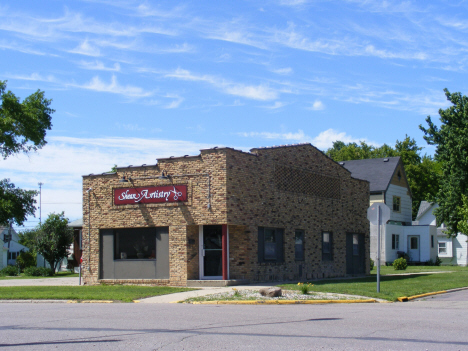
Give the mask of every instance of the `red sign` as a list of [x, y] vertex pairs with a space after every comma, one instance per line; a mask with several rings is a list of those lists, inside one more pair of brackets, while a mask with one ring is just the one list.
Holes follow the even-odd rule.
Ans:
[[158, 203], [181, 202], [187, 201], [187, 185], [172, 185], [170, 186], [128, 188], [118, 188], [114, 189], [114, 205], [121, 205], [143, 203]]

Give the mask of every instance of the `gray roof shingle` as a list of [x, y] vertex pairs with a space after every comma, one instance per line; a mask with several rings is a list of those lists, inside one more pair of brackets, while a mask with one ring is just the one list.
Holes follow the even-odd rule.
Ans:
[[370, 185], [370, 192], [381, 192], [386, 191], [397, 166], [400, 160], [400, 157], [389, 157], [387, 158], [364, 159], [358, 160], [342, 161], [338, 163], [351, 172], [352, 177], [369, 181]]

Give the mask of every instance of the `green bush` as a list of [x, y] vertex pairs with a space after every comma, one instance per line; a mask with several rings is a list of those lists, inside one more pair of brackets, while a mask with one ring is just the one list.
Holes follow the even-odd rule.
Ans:
[[434, 264], [436, 265], [434, 266], [440, 266], [442, 262], [442, 261], [437, 255], [436, 260]]
[[375, 264], [373, 259], [370, 259], [370, 270], [372, 271], [374, 267]]
[[393, 266], [395, 270], [406, 270], [407, 266], [408, 266], [407, 261], [407, 260], [401, 257], [401, 258], [396, 259], [393, 263]]
[[24, 251], [20, 253], [20, 254], [16, 259], [16, 264], [22, 272], [24, 269], [32, 266], [36, 266], [36, 259], [35, 255], [29, 252], [24, 252]]
[[0, 276], [18, 276], [19, 272], [17, 267], [9, 265], [0, 270]]
[[52, 269], [47, 268], [43, 267], [31, 267], [33, 266], [24, 269], [24, 275], [27, 276], [41, 276], [45, 277], [49, 276], [53, 276], [54, 274], [52, 270]]

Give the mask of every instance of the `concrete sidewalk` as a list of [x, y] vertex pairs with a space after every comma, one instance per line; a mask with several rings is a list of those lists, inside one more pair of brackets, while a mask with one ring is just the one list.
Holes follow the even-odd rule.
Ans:
[[10, 279], [4, 279], [0, 280], [0, 286], [6, 287], [7, 286], [79, 286], [79, 277], [52, 277], [50, 278], [25, 279], [14, 278]]

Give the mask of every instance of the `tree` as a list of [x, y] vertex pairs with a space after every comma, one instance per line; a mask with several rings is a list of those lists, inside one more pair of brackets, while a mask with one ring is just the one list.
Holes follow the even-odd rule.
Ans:
[[440, 172], [440, 167], [438, 163], [429, 156], [420, 154], [422, 147], [418, 147], [415, 140], [407, 135], [402, 141], [397, 140], [394, 148], [386, 144], [376, 148], [361, 141], [359, 145], [356, 143], [345, 143], [341, 141], [335, 141], [332, 148], [325, 151], [327, 155], [337, 162], [341, 161], [361, 159], [393, 157], [400, 156], [405, 168], [407, 179], [413, 196], [412, 213], [413, 220], [416, 217], [421, 200], [432, 200], [437, 195]]
[[36, 236], [36, 243], [35, 245], [37, 253], [41, 254], [51, 267], [55, 273], [58, 265], [62, 259], [66, 257], [68, 253], [68, 249], [73, 241], [73, 229], [68, 226], [69, 220], [64, 215], [64, 211], [60, 214], [51, 213], [41, 226], [37, 229]]
[[460, 93], [451, 93], [446, 89], [444, 89], [447, 99], [453, 105], [446, 109], [439, 109], [441, 126], [437, 127], [432, 121], [430, 115], [426, 119], [429, 128], [425, 128], [420, 124], [420, 128], [425, 134], [424, 138], [428, 144], [436, 146], [435, 158], [441, 165], [442, 176], [440, 182], [440, 187], [437, 194], [436, 199], [439, 206], [434, 212], [438, 224], [444, 223], [447, 227], [446, 234], [454, 236], [463, 229], [463, 233], [467, 234], [468, 228], [459, 225], [467, 220], [468, 213], [463, 210], [466, 205], [466, 201], [463, 197], [468, 195], [468, 98]]
[[18, 243], [30, 249], [30, 251], [35, 252], [36, 248], [36, 241], [37, 231], [39, 227], [38, 228], [32, 229], [22, 231], [18, 233], [19, 240]]
[[[46, 131], [51, 129], [51, 114], [56, 111], [50, 108], [51, 100], [45, 99], [44, 92], [38, 91], [25, 98], [22, 103], [11, 91], [6, 91], [6, 81], [0, 81], [0, 155], [5, 159], [9, 156], [21, 152], [27, 153], [31, 151], [36, 151], [44, 146], [46, 143], [45, 139]], [[33, 197], [37, 195], [37, 191], [27, 191], [17, 188], [11, 183], [9, 179], [0, 180], [0, 225], [7, 225], [8, 220], [12, 220], [21, 226], [28, 215], [34, 215], [36, 202]]]

